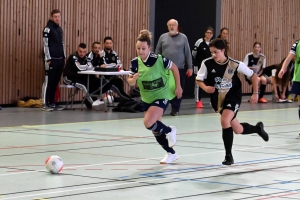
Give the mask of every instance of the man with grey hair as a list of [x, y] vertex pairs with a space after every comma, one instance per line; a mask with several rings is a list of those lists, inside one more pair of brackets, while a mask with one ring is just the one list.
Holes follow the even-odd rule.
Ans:
[[[169, 32], [161, 35], [157, 44], [155, 52], [156, 54], [160, 54], [167, 58], [176, 64], [179, 70], [180, 74], [180, 82], [183, 90], [185, 83], [185, 75], [191, 76], [193, 72], [192, 65], [192, 58], [190, 49], [187, 37], [183, 34], [178, 32], [178, 22], [174, 19], [170, 19], [167, 24]], [[178, 115], [181, 103], [182, 98], [178, 99], [176, 96], [174, 99], [170, 101], [172, 108], [170, 115], [174, 116]], [[187, 71], [185, 71], [185, 65], [187, 65]]]

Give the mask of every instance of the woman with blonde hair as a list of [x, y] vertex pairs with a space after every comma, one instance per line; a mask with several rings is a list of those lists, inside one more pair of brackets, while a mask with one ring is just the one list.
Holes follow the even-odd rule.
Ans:
[[142, 30], [137, 38], [136, 47], [137, 54], [138, 56], [131, 61], [130, 74], [127, 82], [133, 87], [136, 83], [139, 88], [143, 104], [144, 116], [144, 126], [153, 133], [157, 141], [167, 153], [165, 157], [159, 162], [162, 164], [168, 164], [178, 159], [178, 155], [173, 148], [177, 141], [176, 134], [176, 126], [167, 126], [161, 121], [165, 110], [168, 106], [170, 100], [174, 99], [174, 97], [181, 98], [182, 94], [182, 87], [181, 89], [178, 67], [171, 61], [159, 54], [156, 54], [150, 51], [151, 47], [151, 33], [147, 30]]

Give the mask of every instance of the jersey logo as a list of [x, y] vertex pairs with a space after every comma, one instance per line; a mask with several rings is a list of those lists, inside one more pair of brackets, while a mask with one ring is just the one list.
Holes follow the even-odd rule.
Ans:
[[215, 83], [214, 87], [219, 90], [221, 89], [223, 93], [223, 89], [224, 91], [226, 90], [228, 91], [231, 87], [232, 89], [232, 82], [230, 82], [227, 78], [223, 78], [223, 79], [219, 77], [217, 77], [213, 80], [215, 80]]
[[166, 105], [168, 101], [167, 99], [166, 99], [162, 102]]
[[228, 70], [228, 74], [233, 74], [234, 73], [234, 69], [230, 68]]
[[158, 78], [158, 79], [151, 81], [142, 81], [142, 83], [145, 91], [146, 90], [152, 90], [159, 89], [165, 86], [165, 85], [162, 78]]
[[215, 69], [214, 69], [210, 72], [215, 73], [216, 73]]
[[203, 50], [206, 50], [206, 48], [203, 48]]
[[231, 104], [228, 104], [227, 107], [231, 107]]
[[159, 101], [156, 101], [155, 104], [159, 104]]

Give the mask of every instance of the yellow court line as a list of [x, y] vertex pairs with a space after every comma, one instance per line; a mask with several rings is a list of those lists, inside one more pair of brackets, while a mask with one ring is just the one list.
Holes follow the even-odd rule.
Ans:
[[39, 198], [35, 198], [32, 200], [47, 200], [49, 199]]

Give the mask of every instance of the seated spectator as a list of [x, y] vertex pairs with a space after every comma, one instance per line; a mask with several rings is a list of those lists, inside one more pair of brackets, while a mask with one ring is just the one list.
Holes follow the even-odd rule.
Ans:
[[[68, 85], [72, 85], [82, 90], [86, 98], [85, 102], [84, 102], [86, 106], [90, 109], [94, 106], [97, 106], [103, 103], [105, 103], [94, 97], [89, 96], [89, 94], [99, 90], [100, 86], [100, 79], [94, 76], [90, 76], [89, 81], [89, 92], [87, 89], [87, 76], [89, 75], [82, 74], [78, 74], [79, 71], [90, 70], [94, 68], [92, 64], [88, 61], [86, 54], [87, 53], [86, 44], [82, 43], [78, 45], [78, 47], [76, 52], [72, 53], [68, 58], [63, 72], [64, 83]], [[111, 85], [109, 84], [104, 85], [105, 82], [103, 80], [103, 84], [104, 86], [102, 90], [104, 94], [106, 92], [110, 89]]]
[[[258, 78], [260, 85], [259, 99], [258, 102], [261, 103], [267, 103], [268, 101], [264, 98], [263, 97], [266, 89], [266, 85], [269, 83], [271, 79], [263, 73], [263, 70], [266, 66], [266, 57], [261, 52], [261, 43], [259, 42], [255, 42], [253, 45], [253, 52], [248, 53], [245, 57], [243, 62], [255, 73], [258, 75]], [[246, 77], [245, 77], [250, 86], [252, 83], [250, 79]]]
[[[293, 68], [293, 61], [290, 62], [288, 66], [288, 71], [284, 74], [282, 78], [279, 78], [278, 75], [282, 67], [282, 65], [285, 59], [283, 59], [280, 64], [276, 66], [276, 68], [272, 70], [272, 82], [274, 94], [274, 99], [275, 97], [276, 102], [280, 103], [283, 102], [289, 102], [289, 103], [293, 102], [292, 100], [287, 98], [289, 95], [289, 89], [288, 89], [292, 74]], [[280, 94], [279, 84], [281, 87], [281, 92]]]
[[[116, 52], [112, 50], [112, 44], [113, 46], [112, 38], [110, 37], [105, 37], [104, 42], [104, 50], [99, 50], [101, 49], [100, 42], [94, 42], [92, 46], [92, 50], [87, 56], [89, 60], [95, 68], [96, 67], [101, 67], [105, 68], [106, 67], [110, 64], [114, 64], [117, 68], [117, 66], [122, 67], [122, 65]], [[123, 80], [116, 76], [105, 76], [106, 79], [109, 80], [111, 87], [110, 89], [114, 92], [118, 94], [120, 98], [125, 100], [129, 100], [131, 98], [125, 93], [124, 88]]]

